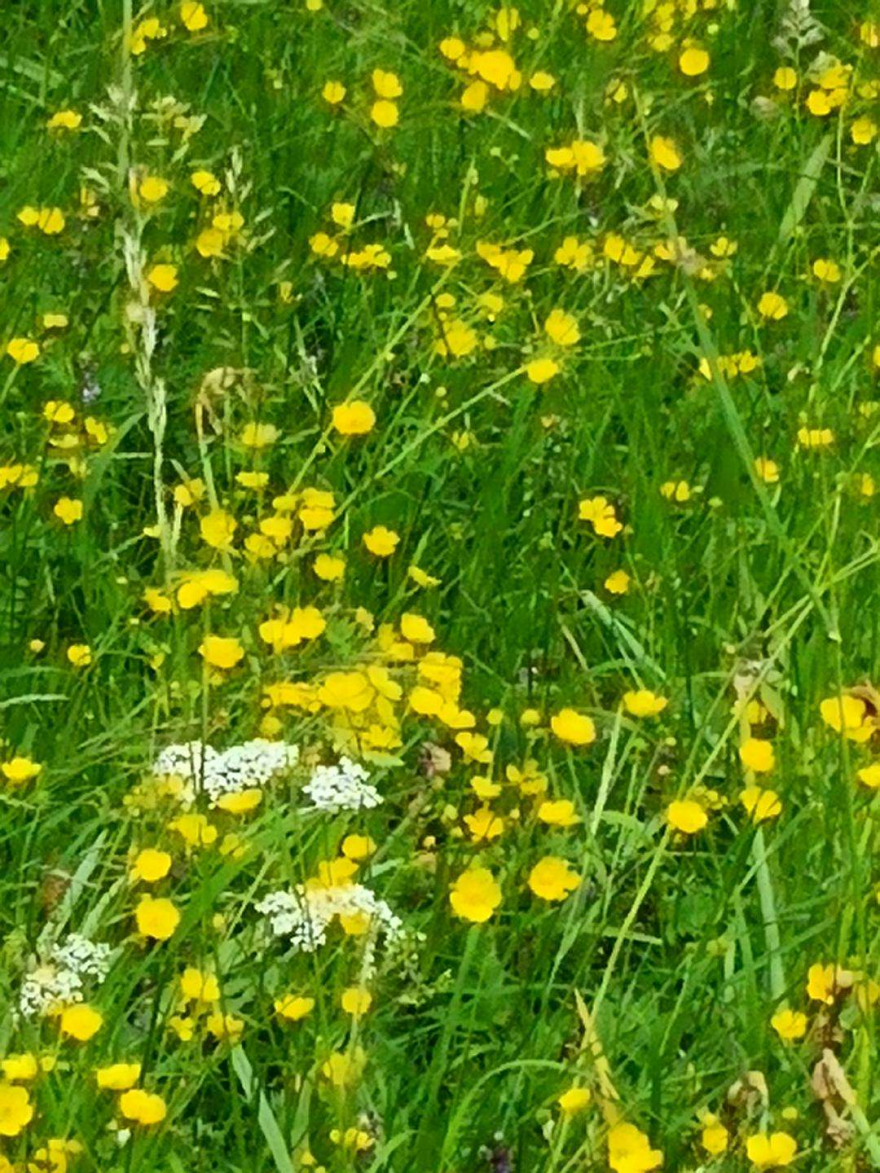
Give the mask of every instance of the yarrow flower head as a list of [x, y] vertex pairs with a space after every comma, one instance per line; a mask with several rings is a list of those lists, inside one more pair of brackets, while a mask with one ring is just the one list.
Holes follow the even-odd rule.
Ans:
[[276, 742], [263, 739], [254, 739], [219, 752], [200, 741], [171, 745], [162, 750], [153, 763], [152, 771], [155, 777], [173, 777], [181, 779], [185, 783], [184, 804], [191, 803], [196, 792], [200, 790], [207, 794], [212, 805], [216, 805], [224, 796], [237, 795], [249, 790], [261, 789], [275, 777], [294, 766], [299, 758], [299, 748], [284, 742]]
[[296, 886], [292, 891], [280, 890], [270, 893], [255, 906], [257, 911], [267, 918], [271, 932], [277, 937], [287, 938], [294, 952], [313, 953], [326, 943], [328, 930], [337, 918], [345, 934], [357, 936], [368, 934], [362, 962], [362, 972], [368, 977], [375, 966], [375, 951], [380, 938], [386, 946], [399, 943], [404, 937], [402, 922], [386, 902], [364, 885], [350, 881], [324, 886], [310, 881]]
[[96, 988], [104, 981], [110, 968], [111, 952], [110, 946], [104, 943], [95, 943], [78, 933], [71, 933], [61, 942], [53, 946], [47, 955], [39, 957], [23, 981], [19, 995], [18, 1010], [24, 1017], [31, 1018], [44, 1016], [64, 1006], [83, 1002], [87, 985]]
[[375, 787], [368, 782], [369, 774], [363, 766], [343, 755], [336, 765], [319, 765], [313, 771], [309, 781], [303, 788], [303, 792], [312, 802], [317, 809], [331, 813], [372, 809], [382, 802], [381, 796]]

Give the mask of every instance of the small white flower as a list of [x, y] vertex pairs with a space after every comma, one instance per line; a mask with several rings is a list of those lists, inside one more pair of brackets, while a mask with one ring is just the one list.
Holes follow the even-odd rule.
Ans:
[[372, 809], [382, 802], [381, 796], [374, 786], [368, 782], [369, 775], [364, 767], [343, 756], [336, 765], [318, 766], [313, 770], [310, 780], [303, 788], [303, 792], [312, 802], [317, 809], [331, 813]]
[[83, 1001], [84, 978], [96, 986], [101, 985], [110, 969], [111, 951], [107, 944], [93, 942], [79, 934], [71, 933], [62, 943], [54, 945], [47, 957], [40, 958], [23, 980], [19, 996], [18, 1009], [20, 1014], [30, 1018], [43, 1016], [57, 1007]]
[[153, 774], [158, 777], [170, 775], [178, 777], [198, 790], [203, 790], [214, 805], [221, 796], [264, 787], [272, 778], [294, 766], [299, 758], [299, 749], [293, 745], [261, 739], [255, 739], [220, 752], [199, 741], [167, 746], [157, 757], [152, 768]]
[[353, 883], [325, 888], [308, 888], [298, 884], [293, 891], [278, 891], [271, 893], [256, 905], [257, 911], [266, 916], [274, 936], [288, 938], [292, 949], [302, 952], [313, 952], [326, 943], [326, 934], [334, 918], [361, 915], [369, 919], [370, 929], [365, 945], [361, 968], [365, 974], [373, 973], [376, 944], [381, 936], [386, 945], [399, 941], [403, 935], [402, 921], [384, 900], [377, 897], [373, 891], [361, 884]]

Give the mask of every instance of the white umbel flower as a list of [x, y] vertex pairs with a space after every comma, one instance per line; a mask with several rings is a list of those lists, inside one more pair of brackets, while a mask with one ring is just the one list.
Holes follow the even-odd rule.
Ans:
[[157, 776], [173, 775], [207, 794], [212, 804], [225, 795], [263, 787], [274, 777], [295, 765], [299, 756], [298, 747], [289, 744], [261, 739], [256, 739], [218, 751], [199, 741], [168, 746], [158, 756], [153, 765], [153, 774]]
[[331, 813], [343, 811], [357, 811], [374, 808], [382, 802], [381, 796], [374, 786], [368, 782], [369, 774], [364, 767], [343, 756], [336, 765], [319, 766], [314, 769], [308, 783], [304, 785], [303, 792], [312, 802], [317, 809]]
[[85, 984], [100, 985], [106, 977], [110, 967], [111, 951], [107, 944], [95, 943], [80, 935], [74, 933], [68, 935], [63, 942], [55, 945], [47, 957], [42, 957], [24, 978], [19, 995], [18, 1009], [20, 1014], [28, 1018], [41, 1017], [62, 1006], [83, 1001]]
[[380, 936], [386, 945], [399, 941], [403, 935], [402, 921], [384, 900], [377, 897], [373, 891], [361, 884], [351, 883], [336, 886], [309, 888], [298, 884], [293, 891], [279, 890], [268, 895], [256, 905], [257, 911], [267, 917], [274, 936], [287, 938], [295, 951], [312, 953], [326, 943], [327, 931], [335, 917], [365, 916], [370, 923], [362, 963], [364, 974], [373, 972], [375, 950]]

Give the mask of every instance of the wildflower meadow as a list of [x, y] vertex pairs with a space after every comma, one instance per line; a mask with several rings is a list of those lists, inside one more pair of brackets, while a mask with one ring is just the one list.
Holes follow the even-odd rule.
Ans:
[[0, 57], [0, 1173], [614, 1173], [880, 1170], [880, 462], [880, 11], [867, 0], [352, 0], [6, 0]]

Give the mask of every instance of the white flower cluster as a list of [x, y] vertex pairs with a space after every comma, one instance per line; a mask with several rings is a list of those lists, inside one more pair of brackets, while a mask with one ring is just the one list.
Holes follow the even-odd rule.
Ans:
[[279, 890], [268, 895], [256, 905], [257, 911], [268, 918], [271, 930], [277, 937], [287, 937], [295, 951], [313, 952], [326, 943], [327, 930], [335, 917], [366, 916], [370, 921], [370, 930], [362, 963], [365, 973], [372, 970], [376, 945], [381, 935], [386, 945], [396, 942], [403, 936], [402, 922], [385, 901], [377, 897], [373, 891], [360, 884], [353, 883], [325, 888], [308, 888], [298, 884], [293, 891]]
[[47, 958], [41, 958], [36, 966], [25, 977], [19, 994], [19, 1012], [26, 1017], [42, 1016], [60, 1006], [81, 1002], [84, 996], [83, 988], [89, 978], [94, 986], [102, 984], [110, 968], [111, 950], [107, 944], [93, 942], [78, 934], [72, 933], [62, 943], [54, 945]]
[[255, 739], [219, 752], [210, 746], [200, 741], [171, 745], [162, 750], [153, 764], [152, 773], [158, 777], [172, 775], [180, 778], [196, 791], [203, 790], [214, 804], [222, 795], [239, 793], [245, 790], [262, 787], [278, 774], [294, 766], [300, 754], [297, 747], [284, 742]]
[[343, 756], [336, 765], [319, 765], [313, 770], [309, 782], [303, 786], [303, 793], [309, 797], [316, 808], [325, 812], [355, 811], [374, 808], [382, 802], [381, 794], [368, 782], [369, 774], [364, 767]]

